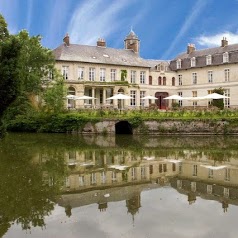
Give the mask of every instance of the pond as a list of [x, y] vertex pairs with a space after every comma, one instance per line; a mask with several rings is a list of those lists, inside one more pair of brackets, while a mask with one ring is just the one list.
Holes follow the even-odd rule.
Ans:
[[122, 238], [193, 237], [237, 237], [238, 191], [238, 137], [206, 136], [179, 136], [175, 137], [165, 136], [161, 137], [126, 135], [108, 136], [84, 135], [10, 133], [0, 143], [0, 236], [5, 238], [16, 237], [72, 238], [77, 237]]

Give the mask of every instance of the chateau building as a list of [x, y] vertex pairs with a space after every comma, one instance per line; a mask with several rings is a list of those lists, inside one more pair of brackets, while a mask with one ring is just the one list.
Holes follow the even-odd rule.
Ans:
[[[61, 72], [67, 84], [68, 90], [68, 94], [79, 96], [87, 95], [95, 98], [95, 100], [76, 100], [68, 99], [68, 106], [72, 108], [81, 108], [88, 107], [99, 108], [103, 107], [114, 108], [135, 108], [148, 107], [151, 103], [155, 103], [159, 109], [165, 109], [171, 106], [172, 101], [163, 99], [171, 94], [177, 94], [184, 97], [191, 97], [204, 96], [211, 93], [213, 89], [223, 87], [225, 95], [230, 97], [224, 100], [225, 107], [237, 107], [238, 103], [238, 97], [236, 94], [238, 87], [238, 44], [229, 45], [227, 39], [223, 38], [220, 47], [212, 48], [197, 51], [192, 43], [187, 46], [187, 52], [181, 54], [171, 61], [155, 60], [144, 59], [140, 57], [140, 41], [137, 35], [131, 30], [124, 40], [124, 49], [108, 48], [104, 39], [98, 39], [96, 46], [71, 44], [69, 34], [63, 40], [63, 44], [56, 48], [53, 52], [55, 56], [57, 69]], [[197, 101], [181, 100], [179, 102], [181, 106], [207, 106], [210, 102], [207, 100]], [[131, 96], [131, 100], [108, 100], [106, 99], [118, 93], [122, 93]], [[156, 96], [156, 100], [141, 99], [147, 95]]]

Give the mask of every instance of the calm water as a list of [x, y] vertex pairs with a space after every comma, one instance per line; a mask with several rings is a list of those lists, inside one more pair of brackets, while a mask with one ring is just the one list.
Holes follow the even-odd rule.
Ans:
[[9, 134], [4, 140], [0, 141], [0, 237], [8, 238], [13, 237], [20, 238], [24, 237], [91, 238], [132, 238], [146, 238], [169, 237], [173, 238], [210, 237], [237, 237], [238, 197], [238, 137], [189, 137], [185, 136], [175, 137], [122, 136], [118, 137], [65, 135], [57, 134]]

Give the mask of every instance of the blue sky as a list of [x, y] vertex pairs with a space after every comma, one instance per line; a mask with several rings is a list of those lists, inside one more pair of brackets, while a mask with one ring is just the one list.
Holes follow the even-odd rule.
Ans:
[[124, 48], [124, 39], [131, 29], [136, 33], [141, 41], [140, 54], [143, 58], [152, 59], [162, 59], [169, 60], [174, 58], [178, 54], [185, 51], [188, 43], [194, 43], [197, 49], [219, 46], [221, 41], [222, 37], [227, 37], [229, 44], [238, 43], [238, 0], [0, 0], [0, 12], [5, 18], [8, 24], [8, 28], [12, 34], [17, 34], [20, 30], [25, 29], [32, 35], [42, 35], [42, 44], [46, 47], [53, 49], [60, 45], [65, 34], [69, 33], [71, 43], [82, 44], [95, 45], [98, 38], [105, 38], [108, 47], [117, 48]]

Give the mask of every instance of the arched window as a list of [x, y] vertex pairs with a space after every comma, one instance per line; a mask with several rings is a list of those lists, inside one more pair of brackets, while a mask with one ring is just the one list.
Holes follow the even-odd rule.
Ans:
[[149, 85], [152, 85], [152, 76], [149, 76]]
[[175, 77], [172, 77], [172, 86], [175, 86]]
[[158, 78], [158, 85], [162, 85], [162, 79], [160, 75]]
[[76, 95], [76, 92], [74, 87], [69, 87], [68, 90], [68, 95]]
[[[68, 99], [68, 109], [73, 108], [75, 108], [75, 100], [73, 99]], [[76, 91], [74, 87], [70, 86], [68, 89], [68, 95], [76, 95]]]
[[166, 85], [166, 77], [163, 77], [163, 85]]

